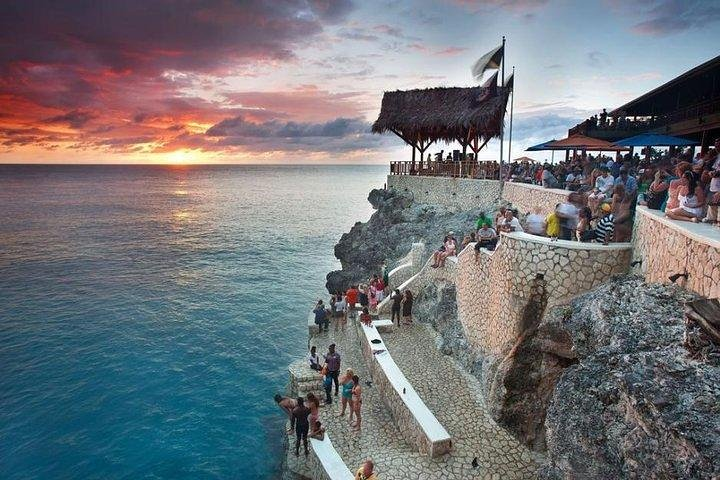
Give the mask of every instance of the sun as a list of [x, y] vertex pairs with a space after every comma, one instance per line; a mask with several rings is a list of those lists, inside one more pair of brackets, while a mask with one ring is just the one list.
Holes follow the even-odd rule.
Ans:
[[195, 158], [194, 152], [187, 150], [176, 150], [167, 154], [167, 162], [173, 164], [183, 164], [192, 163]]

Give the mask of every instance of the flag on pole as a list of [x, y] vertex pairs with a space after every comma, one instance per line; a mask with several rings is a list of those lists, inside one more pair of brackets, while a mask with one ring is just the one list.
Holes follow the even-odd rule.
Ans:
[[504, 86], [510, 90], [513, 90], [514, 86], [514, 71], [506, 80]]
[[473, 77], [478, 81], [480, 81], [485, 71], [489, 69], [495, 69], [499, 68], [503, 58], [504, 52], [504, 45], [500, 45], [486, 54], [475, 62], [471, 69]]
[[480, 87], [482, 88], [481, 92], [478, 97], [478, 101], [481, 102], [493, 97], [497, 94], [497, 85], [498, 73], [497, 71]]

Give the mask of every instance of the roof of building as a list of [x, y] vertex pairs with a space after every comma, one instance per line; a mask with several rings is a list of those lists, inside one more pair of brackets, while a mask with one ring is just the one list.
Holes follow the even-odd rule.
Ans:
[[674, 89], [682, 87], [686, 85], [691, 88], [689, 84], [694, 80], [701, 76], [714, 70], [720, 70], [720, 55], [712, 59], [691, 69], [650, 91], [623, 105], [613, 110], [609, 115], [620, 114], [618, 113], [625, 112], [631, 115], [648, 115], [655, 114], [649, 108], [650, 101], [659, 96], [669, 92]]
[[385, 92], [379, 117], [371, 128], [374, 133], [382, 133], [389, 131], [398, 134], [406, 141], [418, 141], [437, 140], [452, 141], [460, 139], [467, 139], [470, 133], [472, 137], [492, 138], [501, 136], [505, 111], [509, 93], [508, 89], [501, 87], [491, 89], [480, 87], [448, 87]]

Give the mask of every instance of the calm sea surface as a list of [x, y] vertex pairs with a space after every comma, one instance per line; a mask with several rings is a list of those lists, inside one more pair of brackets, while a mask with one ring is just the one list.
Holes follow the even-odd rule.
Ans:
[[370, 189], [382, 186], [387, 167], [280, 167], [0, 166], [0, 479], [216, 478], [221, 479], [277, 478], [281, 458], [283, 417], [271, 398], [287, 385], [287, 364], [305, 353], [307, 311], [324, 291], [324, 274], [338, 267], [332, 248], [343, 232], [372, 213], [366, 198]]

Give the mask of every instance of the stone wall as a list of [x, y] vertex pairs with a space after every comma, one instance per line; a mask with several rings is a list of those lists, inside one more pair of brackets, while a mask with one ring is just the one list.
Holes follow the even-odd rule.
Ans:
[[638, 267], [647, 282], [671, 283], [668, 276], [688, 272], [688, 278], [678, 278], [677, 284], [700, 295], [710, 298], [720, 298], [720, 232], [712, 226], [674, 221], [666, 218], [662, 212], [638, 206], [635, 222], [633, 238], [634, 248], [634, 260], [643, 262]]
[[554, 189], [550, 189], [535, 185], [521, 183], [505, 182], [503, 190], [502, 198], [510, 203], [522, 213], [527, 213], [532, 212], [535, 207], [539, 207], [544, 214], [548, 214], [555, 209], [555, 205], [564, 201], [571, 192], [566, 190]]
[[[398, 288], [403, 292], [409, 289], [415, 296], [421, 290], [432, 283], [437, 283], [440, 281], [448, 281], [454, 283], [456, 278], [458, 257], [447, 257], [444, 268], [432, 268], [432, 255], [430, 255], [418, 272], [403, 283], [393, 288]], [[383, 315], [390, 314], [393, 301], [389, 295], [378, 305], [378, 314]]]
[[[387, 178], [387, 187], [411, 192], [415, 202], [437, 204], [462, 210], [480, 207], [489, 209], [493, 206], [500, 195], [500, 183], [496, 180], [463, 179], [461, 178], [390, 175]], [[557, 203], [562, 202], [570, 192], [566, 190], [554, 189], [549, 189], [534, 185], [521, 183], [505, 182], [503, 187], [502, 198], [511, 203], [523, 213], [527, 213], [537, 206], [545, 213], [552, 211]]]
[[425, 252], [426, 250], [425, 243], [413, 243], [410, 251], [407, 255], [397, 262], [397, 265], [388, 273], [388, 286], [392, 288], [396, 288], [404, 283], [419, 271], [422, 267], [425, 261], [426, 256]]
[[[439, 457], [449, 452], [452, 447], [452, 439], [445, 429], [430, 411], [401, 371], [392, 358], [376, 329], [365, 327], [359, 322], [354, 322], [358, 331], [358, 335], [362, 344], [361, 350], [365, 361], [371, 373], [374, 388], [380, 393], [398, 429], [409, 444], [415, 446], [421, 454], [433, 457]], [[371, 345], [370, 341], [376, 339], [379, 343]], [[402, 394], [397, 390], [403, 385]]]
[[411, 192], [415, 202], [422, 203], [436, 204], [463, 210], [481, 207], [486, 208], [491, 208], [499, 196], [499, 182], [494, 180], [484, 180], [441, 177], [408, 176], [403, 175], [388, 175], [387, 180], [387, 188]]
[[627, 243], [605, 245], [572, 242], [560, 240], [556, 241], [523, 233], [517, 233], [503, 234], [496, 250], [492, 254], [483, 250], [475, 262], [473, 247], [469, 246], [459, 255], [456, 274], [458, 315], [470, 344], [485, 354], [500, 356], [505, 354], [533, 321], [541, 316], [545, 307], [565, 303], [576, 295], [583, 293], [606, 281], [613, 275], [627, 272], [631, 255], [631, 245]]

